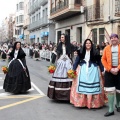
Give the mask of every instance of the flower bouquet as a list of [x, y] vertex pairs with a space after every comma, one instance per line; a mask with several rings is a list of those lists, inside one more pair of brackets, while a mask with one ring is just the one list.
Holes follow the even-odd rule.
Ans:
[[73, 79], [76, 78], [77, 74], [76, 71], [72, 70], [68, 70], [67, 75], [69, 76], [67, 77]]
[[54, 65], [50, 65], [48, 68], [48, 72], [51, 74], [55, 72], [56, 67]]
[[7, 74], [8, 70], [8, 67], [7, 66], [3, 66], [2, 69], [2, 71], [5, 73], [3, 74]]

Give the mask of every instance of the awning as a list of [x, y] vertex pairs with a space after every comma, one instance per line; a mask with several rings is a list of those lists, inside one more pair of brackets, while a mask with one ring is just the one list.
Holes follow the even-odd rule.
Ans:
[[43, 37], [44, 37], [44, 33], [46, 32], [41, 32], [40, 36]]
[[42, 37], [50, 35], [49, 34], [49, 32], [41, 32], [40, 36]]
[[20, 37], [18, 38], [23, 39], [23, 36], [25, 35], [22, 34], [18, 36]]
[[49, 34], [49, 32], [45, 32], [44, 35], [44, 36], [48, 36]]
[[35, 35], [31, 35], [30, 38], [31, 39], [35, 39]]

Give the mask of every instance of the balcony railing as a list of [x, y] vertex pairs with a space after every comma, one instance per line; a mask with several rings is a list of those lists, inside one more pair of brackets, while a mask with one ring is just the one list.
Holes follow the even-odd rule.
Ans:
[[65, 8], [69, 7], [69, 0], [65, 0], [64, 2], [62, 1], [57, 5], [53, 8], [52, 8], [50, 12], [51, 12], [51, 14], [59, 11]]
[[49, 22], [48, 21], [48, 17], [44, 17], [39, 20], [32, 23], [28, 26], [28, 30], [32, 30], [40, 27], [48, 24]]
[[115, 16], [120, 16], [120, 0], [115, 0]]
[[28, 14], [32, 14], [33, 13], [37, 10], [43, 5], [49, 1], [47, 0], [37, 0], [34, 4], [29, 7], [29, 9]]
[[90, 6], [88, 6], [86, 10], [87, 14], [86, 19], [88, 22], [94, 21], [98, 21], [103, 20], [103, 5], [98, 6], [94, 5]]

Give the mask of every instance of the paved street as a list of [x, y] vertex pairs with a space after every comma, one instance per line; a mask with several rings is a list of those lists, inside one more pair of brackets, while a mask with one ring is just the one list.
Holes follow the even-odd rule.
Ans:
[[[72, 107], [74, 106], [70, 104], [65, 102], [54, 101], [49, 99], [46, 95], [47, 91], [47, 87], [51, 76], [47, 72], [47, 67], [49, 64], [49, 62], [47, 62], [44, 60], [39, 61], [35, 61], [32, 59], [28, 57], [27, 60], [27, 64], [30, 72], [32, 88], [29, 90], [27, 94], [16, 95], [8, 94], [10, 93], [5, 93], [3, 89], [2, 88], [4, 77], [5, 76], [0, 69], [0, 120], [89, 120], [119, 120], [120, 114], [115, 111], [115, 115], [108, 118], [106, 118], [103, 116], [106, 111], [107, 111], [107, 107], [105, 107], [101, 109], [92, 109], [88, 110], [87, 108], [83, 109]], [[5, 63], [7, 62], [0, 60], [0, 61], [0, 67], [7, 64]]]

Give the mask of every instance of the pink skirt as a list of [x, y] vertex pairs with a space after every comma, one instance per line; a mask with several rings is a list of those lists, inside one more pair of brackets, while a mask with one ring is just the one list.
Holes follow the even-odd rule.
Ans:
[[[102, 74], [100, 78], [101, 79], [102, 91], [103, 92], [99, 94], [91, 95], [81, 94], [76, 92], [77, 86], [77, 78], [74, 79], [72, 83], [71, 91], [70, 96], [70, 103], [74, 105], [76, 107], [88, 107], [89, 109], [92, 108], [99, 108], [103, 106], [104, 106], [104, 105], [107, 101], [107, 95], [105, 93], [104, 88], [104, 84]], [[78, 72], [79, 74], [80, 66], [78, 66], [77, 70], [77, 74]]]

